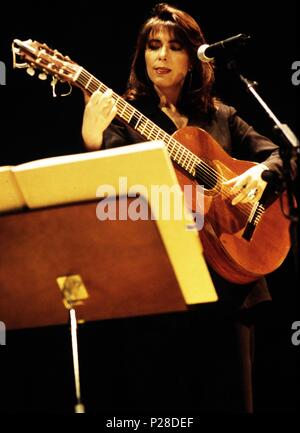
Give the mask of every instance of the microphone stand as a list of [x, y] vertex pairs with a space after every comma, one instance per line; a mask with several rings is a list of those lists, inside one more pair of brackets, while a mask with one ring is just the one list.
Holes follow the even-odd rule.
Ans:
[[296, 178], [299, 178], [300, 158], [300, 145], [298, 139], [287, 124], [282, 124], [258, 93], [255, 88], [258, 83], [250, 81], [246, 78], [238, 71], [236, 61], [231, 59], [227, 63], [227, 68], [235, 73], [265, 111], [268, 116], [273, 122], [273, 128], [280, 138], [279, 147], [279, 151], [282, 162], [282, 179], [277, 178], [276, 174], [270, 171], [265, 174], [264, 180], [269, 181], [278, 195], [280, 191], [279, 182], [280, 179], [287, 192], [288, 212], [286, 216], [290, 221], [290, 235], [294, 266], [296, 288], [299, 281], [299, 248], [298, 243], [299, 237], [299, 216], [300, 194], [299, 188], [296, 188], [296, 180], [293, 180], [292, 173], [292, 168], [291, 161], [294, 160], [296, 165]]

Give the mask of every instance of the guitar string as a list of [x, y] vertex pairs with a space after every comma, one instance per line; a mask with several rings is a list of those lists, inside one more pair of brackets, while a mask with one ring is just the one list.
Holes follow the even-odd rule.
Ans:
[[[155, 139], [160, 138], [162, 133], [162, 138], [168, 145], [172, 144], [172, 148], [170, 151], [171, 156], [173, 156], [175, 161], [184, 168], [192, 175], [194, 171], [199, 173], [199, 164], [204, 166], [201, 173], [203, 175], [204, 173], [204, 179], [208, 185], [213, 187], [215, 184], [215, 179], [229, 180], [227, 178], [221, 177], [219, 173], [214, 170], [203, 161], [178, 142], [172, 137], [171, 137], [146, 118], [146, 121], [144, 120], [145, 116], [140, 113], [123, 100], [120, 96], [113, 92], [113, 97], [119, 105], [123, 106], [121, 111], [121, 115], [124, 115], [125, 119], [129, 122], [134, 114], [134, 111], [140, 114], [140, 119], [138, 120], [138, 124], [144, 123], [142, 130], [142, 134], [146, 135], [147, 138], [152, 138], [151, 135], [152, 131], [156, 129], [159, 132], [155, 135]], [[78, 73], [77, 82], [81, 77], [88, 80], [84, 87], [89, 88], [91, 83], [93, 87], [96, 85], [96, 88], [92, 89], [95, 91], [104, 87], [104, 91], [108, 88], [102, 83], [90, 74], [83, 68], [73, 64], [73, 68]], [[179, 160], [176, 160], [178, 152], [180, 156]], [[225, 193], [227, 188], [223, 186], [223, 191]], [[226, 197], [230, 197], [232, 194], [228, 193]], [[125, 114], [129, 115], [128, 119], [126, 119]], [[172, 155], [175, 147], [175, 155]], [[134, 110], [132, 116], [130, 111]], [[95, 84], [92, 81], [96, 81], [97, 85]], [[149, 122], [152, 125], [150, 129]], [[188, 168], [191, 163], [191, 169]], [[209, 177], [205, 179], [206, 174]], [[182, 156], [185, 158], [181, 161]], [[125, 112], [129, 110], [129, 114]]]
[[[196, 171], [198, 167], [196, 166], [200, 164], [204, 166], [204, 174], [208, 175], [205, 180], [207, 181], [208, 185], [213, 186], [217, 177], [221, 179], [219, 173], [214, 170], [203, 161], [178, 142], [174, 138], [169, 136], [152, 122], [149, 120], [145, 120], [142, 118], [146, 116], [144, 116], [132, 107], [131, 111], [134, 110], [140, 114], [140, 118], [138, 121], [139, 126], [135, 128], [140, 132], [139, 129], [142, 123], [142, 135], [146, 135], [148, 137], [152, 139], [151, 134], [154, 128], [159, 131], [153, 138], [163, 138], [164, 142], [168, 141], [168, 144], [173, 144], [172, 149], [170, 152], [172, 157], [175, 149], [175, 161], [186, 169], [192, 161], [197, 168], [191, 167]], [[130, 112], [130, 106], [124, 100], [114, 93], [112, 97], [118, 101], [121, 106], [120, 114], [129, 122], [133, 116]], [[181, 149], [181, 154], [180, 159], [176, 160], [177, 155]], [[186, 168], [181, 160], [182, 155], [186, 157], [184, 159]], [[96, 90], [102, 86], [100, 86], [91, 90]], [[223, 180], [228, 180], [228, 179], [223, 177]], [[125, 115], [129, 115], [127, 119]], [[198, 161], [194, 161], [197, 157]], [[125, 111], [129, 111], [129, 114]], [[168, 140], [165, 140], [167, 136]], [[187, 169], [190, 173], [191, 174], [190, 170]]]
[[[179, 165], [183, 164], [183, 161], [186, 167], [182, 166], [191, 174], [193, 173], [188, 168], [190, 164], [195, 164], [191, 167], [194, 172], [199, 171], [199, 165], [203, 166], [201, 174], [203, 178], [209, 186], [214, 187], [216, 180], [225, 181], [229, 180], [211, 167], [198, 157], [191, 152], [175, 139], [167, 134], [145, 116], [129, 104], [117, 94], [113, 91], [112, 97], [116, 102], [117, 108], [121, 108], [119, 115], [129, 122], [134, 115], [138, 114], [139, 119], [137, 123], [138, 127], [134, 128], [143, 135], [146, 135], [146, 137], [152, 139], [151, 134], [155, 130], [159, 132], [152, 138], [157, 139], [162, 137], [163, 141], [173, 145], [171, 150], [170, 148], [170, 154]], [[86, 70], [82, 69], [77, 80], [80, 84], [84, 84], [84, 81], [80, 83], [81, 78], [88, 79], [86, 89], [87, 90], [92, 93], [97, 90], [101, 90], [102, 93], [109, 88], [89, 74]], [[248, 217], [252, 211], [254, 204], [244, 203], [239, 203], [235, 206], [240, 207], [240, 211]], [[232, 196], [229, 188], [223, 185], [222, 191], [224, 196], [228, 198]], [[176, 160], [177, 154], [181, 154], [179, 160]], [[138, 128], [142, 125], [142, 132], [140, 132]], [[180, 161], [182, 156], [184, 156], [184, 160]], [[176, 150], [174, 156], [173, 153], [174, 149]], [[125, 113], [129, 117], [125, 118]]]
[[[191, 156], [185, 158], [185, 165], [188, 160], [190, 160], [187, 166], [192, 162], [194, 162], [195, 166], [193, 169], [196, 173], [199, 172], [199, 163], [203, 165], [208, 167], [211, 171], [203, 169], [201, 174], [208, 175], [210, 179], [204, 176], [204, 180], [213, 187], [215, 183], [216, 178], [225, 180], [229, 180], [223, 176], [221, 177], [218, 172], [214, 170], [204, 162], [202, 161], [191, 152]], [[117, 103], [122, 106], [117, 108], [122, 108], [121, 113], [125, 119], [129, 122], [135, 113], [131, 113], [132, 110], [137, 111], [116, 94], [113, 91], [113, 98], [117, 100]], [[153, 129], [158, 129], [158, 127], [152, 122], [147, 119], [142, 129], [144, 135], [148, 132], [147, 137], [151, 138], [151, 133]], [[237, 205], [242, 213], [243, 213], [248, 217], [251, 212], [252, 212], [254, 204], [245, 203], [241, 203]], [[177, 148], [175, 155], [177, 155], [179, 148], [183, 148], [185, 152], [187, 150], [184, 146], [177, 142], [174, 138], [170, 137], [171, 139], [163, 140], [169, 142], [172, 140], [173, 142], [173, 146], [171, 152], [170, 151], [172, 157], [173, 150]], [[223, 186], [223, 190], [224, 196], [230, 197], [233, 194], [225, 192], [227, 188]], [[169, 137], [166, 133], [162, 131], [158, 131], [158, 134], [156, 134], [155, 138], [159, 137], [162, 132], [163, 136]], [[144, 116], [138, 112], [140, 116], [138, 123], [142, 121]], [[129, 110], [128, 119], [126, 119], [126, 109]], [[195, 164], [195, 157], [200, 161]], [[263, 211], [259, 208], [257, 214]], [[97, 87], [101, 89], [101, 84]], [[214, 171], [214, 175], [210, 173]], [[209, 183], [212, 179], [213, 183]], [[103, 88], [107, 86], [102, 85]], [[175, 157], [175, 162], [177, 162], [176, 159]], [[149, 126], [149, 122], [151, 125]], [[138, 131], [140, 130], [136, 128]]]
[[[203, 161], [191, 152], [175, 139], [156, 126], [153, 122], [149, 120], [141, 113], [121, 98], [120, 96], [113, 92], [112, 96], [117, 102], [117, 106], [121, 104], [121, 109], [120, 113], [128, 123], [130, 121], [134, 114], [138, 113], [140, 117], [138, 124], [143, 122], [142, 132], [139, 131], [139, 127], [135, 127], [140, 133], [148, 138], [152, 138], [151, 133], [153, 129], [158, 130], [158, 134], [156, 134], [155, 138], [161, 137], [164, 142], [172, 143], [173, 145], [170, 153], [172, 157], [173, 150], [177, 148], [175, 154], [177, 157], [177, 153], [181, 154], [179, 161], [174, 161], [181, 165], [181, 158], [184, 153], [189, 153], [189, 162], [194, 162], [195, 167], [192, 169], [199, 173], [199, 164], [204, 166], [201, 173], [203, 180], [205, 180], [209, 186], [214, 187], [216, 179], [226, 181], [230, 179], [222, 176]], [[255, 204], [243, 203], [239, 203], [235, 206], [248, 218], [252, 211]], [[232, 196], [231, 191], [230, 193], [227, 186], [223, 186], [222, 191], [224, 196], [228, 198]], [[103, 88], [107, 89], [107, 87], [101, 83], [96, 87], [92, 86], [94, 91]], [[263, 211], [259, 208], [257, 214]], [[186, 156], [185, 158], [185, 164], [188, 159]], [[126, 110], [130, 112], [126, 114]], [[196, 164], [194, 161], [198, 160]], [[127, 114], [128, 118], [124, 115]], [[168, 140], [165, 139], [167, 136]]]
[[[201, 164], [204, 165], [203, 173], [209, 176], [209, 177], [204, 178], [211, 187], [215, 184], [216, 174], [215, 176], [208, 170], [205, 171], [205, 166], [210, 167], [203, 161], [198, 158], [197, 164], [192, 160], [196, 158], [196, 156], [182, 145], [159, 128], [152, 122], [149, 120], [144, 121], [143, 115], [133, 108], [130, 111], [134, 110], [140, 114], [140, 118], [138, 121], [139, 125], [136, 129], [140, 132], [139, 129], [143, 130], [141, 131], [142, 135], [146, 135], [147, 137], [152, 138], [151, 136], [153, 129], [159, 130], [153, 138], [162, 138], [164, 142], [168, 141], [169, 143], [173, 144], [172, 149], [170, 152], [173, 157], [175, 152], [175, 162], [182, 164], [181, 159], [176, 160], [177, 154], [179, 154], [181, 149], [181, 156], [185, 156], [185, 163], [187, 167], [188, 167], [192, 161], [196, 166], [195, 170], [197, 170], [197, 165]], [[117, 95], [113, 93], [113, 98], [117, 100], [121, 106], [121, 115], [129, 122], [133, 116], [130, 112], [129, 104]], [[184, 150], [188, 155], [182, 155]], [[126, 109], [129, 110], [129, 113], [126, 112]], [[149, 125], [150, 121], [152, 125]], [[165, 140], [167, 136], [168, 140]], [[226, 178], [222, 178], [226, 180]]]

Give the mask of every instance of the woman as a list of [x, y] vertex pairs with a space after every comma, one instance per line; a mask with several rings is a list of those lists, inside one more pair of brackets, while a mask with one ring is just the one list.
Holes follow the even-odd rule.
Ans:
[[[126, 100], [170, 135], [184, 126], [198, 126], [207, 131], [220, 145], [226, 152], [239, 159], [252, 160], [259, 163], [225, 184], [232, 189], [233, 199], [231, 204], [246, 203], [260, 199], [267, 184], [260, 176], [265, 169], [280, 171], [280, 161], [277, 146], [257, 132], [238, 116], [234, 108], [224, 105], [213, 96], [214, 72], [212, 64], [199, 62], [196, 51], [205, 41], [199, 25], [190, 15], [168, 4], [159, 4], [154, 9], [153, 15], [143, 25], [139, 34], [128, 83], [128, 88], [124, 96]], [[230, 283], [210, 269], [219, 298], [217, 309], [208, 308], [208, 316], [205, 309], [196, 314], [190, 315], [187, 319], [194, 329], [198, 326], [205, 327], [205, 343], [199, 343], [205, 353], [207, 341], [216, 339], [216, 329], [229, 329], [230, 340], [234, 337], [237, 342], [238, 362], [232, 364], [240, 367], [226, 367], [224, 374], [219, 377], [218, 384], [208, 392], [203, 391], [211, 386], [216, 360], [211, 363], [211, 374], [207, 374], [207, 383], [201, 379], [203, 394], [199, 397], [199, 407], [209, 410], [224, 409], [250, 412], [252, 408], [251, 379], [251, 359], [252, 321], [251, 314], [254, 306], [264, 301], [271, 300], [264, 279], [250, 284], [239, 285]], [[146, 141], [143, 137], [121, 121], [114, 119], [117, 113], [116, 105], [112, 96], [113, 91], [109, 90], [102, 94], [96, 90], [87, 102], [83, 118], [82, 133], [85, 144], [88, 150], [105, 149]], [[234, 383], [228, 377], [234, 376], [233, 368], [240, 369], [236, 373], [242, 385], [232, 399], [222, 394], [229, 383]], [[220, 324], [214, 331], [208, 329], [207, 323], [212, 323], [216, 317]], [[208, 349], [213, 359], [213, 343]], [[207, 370], [210, 360], [202, 367]], [[226, 353], [221, 361], [225, 364]], [[230, 353], [227, 365], [230, 365]]]

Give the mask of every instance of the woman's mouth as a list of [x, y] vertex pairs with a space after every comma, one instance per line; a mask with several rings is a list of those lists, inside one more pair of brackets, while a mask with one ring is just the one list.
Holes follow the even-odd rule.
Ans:
[[160, 68], [155, 68], [156, 73], [160, 75], [163, 75], [168, 73], [171, 72], [171, 69], [167, 68], [159, 67]]

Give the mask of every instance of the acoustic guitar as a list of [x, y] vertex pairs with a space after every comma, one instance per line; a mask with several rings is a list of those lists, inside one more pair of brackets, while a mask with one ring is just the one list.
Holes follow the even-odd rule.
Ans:
[[[241, 284], [249, 283], [273, 271], [280, 266], [287, 255], [290, 247], [289, 220], [284, 216], [279, 198], [267, 206], [262, 200], [245, 204], [231, 205], [232, 195], [229, 187], [224, 186], [223, 182], [237, 176], [253, 166], [254, 162], [238, 160], [228, 155], [206, 131], [195, 127], [185, 127], [169, 135], [121, 97], [113, 92], [112, 96], [116, 103], [118, 117], [125, 122], [147, 140], [161, 140], [165, 143], [170, 157], [174, 164], [179, 183], [183, 189], [185, 185], [204, 185], [204, 224], [199, 233], [207, 262], [217, 273], [230, 282]], [[50, 73], [53, 87], [58, 81], [68, 82], [91, 94], [97, 90], [103, 93], [107, 90], [107, 86], [69, 58], [41, 43], [32, 40], [22, 41], [15, 39], [12, 45], [15, 68], [27, 68], [28, 73], [34, 75], [34, 69], [40, 70], [40, 78], [46, 78]], [[192, 209], [196, 210], [195, 201], [196, 194], [193, 194]], [[22, 59], [22, 63], [17, 63], [17, 55]]]

